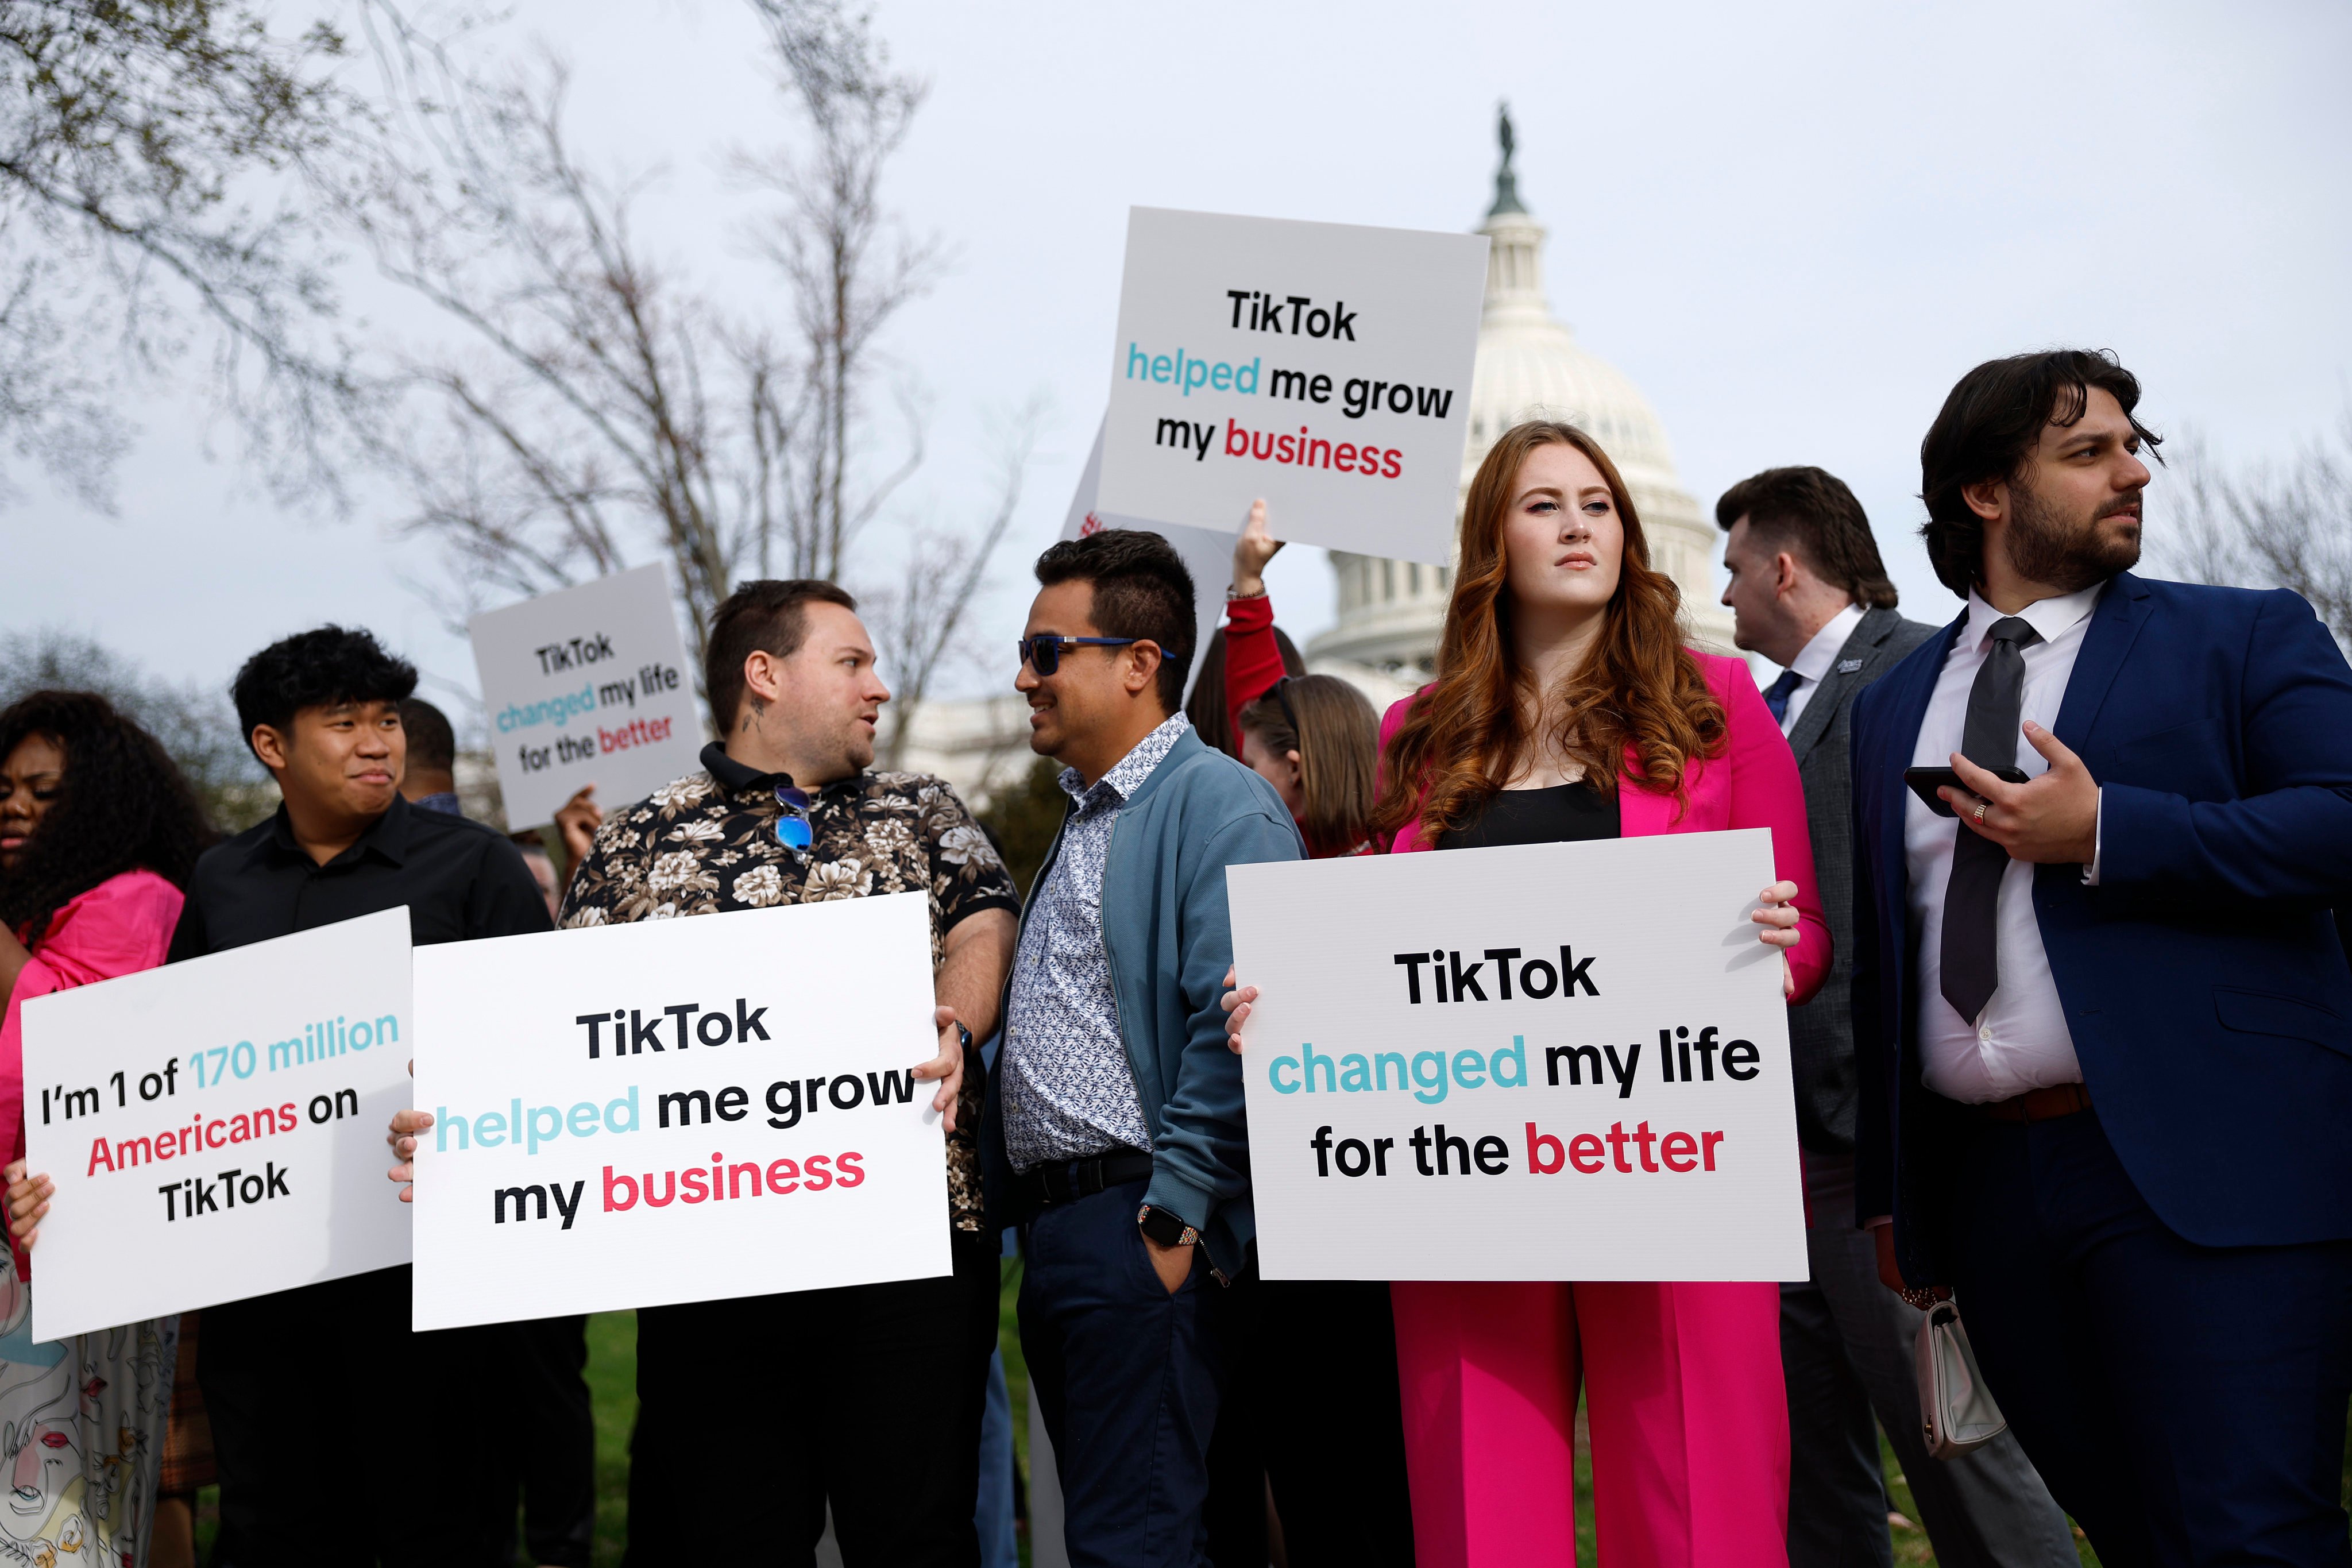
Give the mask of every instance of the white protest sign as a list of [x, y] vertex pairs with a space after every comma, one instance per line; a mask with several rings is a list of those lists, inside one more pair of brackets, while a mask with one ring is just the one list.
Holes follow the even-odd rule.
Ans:
[[409, 1260], [409, 1215], [385, 1178], [387, 1121], [408, 1100], [411, 924], [404, 907], [30, 1000], [23, 1010], [27, 1169], [52, 1176], [58, 1192], [37, 1242], [33, 1337], [44, 1341], [400, 1265]]
[[1479, 236], [1265, 219], [1137, 207], [1130, 214], [1098, 502], [1106, 513], [1231, 531], [1262, 495], [1283, 539], [1444, 565], [1452, 544], [1489, 241]]
[[436, 1117], [416, 1162], [414, 1326], [419, 1330], [940, 1275], [950, 1271], [944, 1138], [930, 1086], [914, 1081], [910, 1068], [936, 1055], [928, 898], [911, 893], [533, 934], [422, 949], [416, 953], [419, 1037], [415, 1104]]
[[1135, 529], [1160, 533], [1183, 559], [1195, 582], [1196, 638], [1186, 682], [1188, 691], [1198, 673], [1211, 635], [1222, 622], [1226, 589], [1230, 586], [1233, 549], [1241, 524], [1238, 519], [1227, 531], [1148, 521], [1105, 513], [1096, 507], [1104, 437], [1100, 425], [1068, 510], [1060, 538], [1072, 541], [1108, 529]]
[[1807, 1261], [1780, 955], [1756, 939], [1756, 892], [1775, 879], [1768, 829], [1233, 867], [1227, 871], [1238, 973], [1263, 993], [1245, 1028], [1244, 1074], [1261, 1268], [1265, 1278], [1517, 1280], [1777, 1280], [1806, 1278]]
[[665, 568], [656, 563], [473, 616], [469, 626], [508, 823], [516, 827], [551, 821], [555, 811], [582, 786], [593, 783], [606, 810], [636, 799], [698, 768], [703, 733], [692, 675], [680, 639]]

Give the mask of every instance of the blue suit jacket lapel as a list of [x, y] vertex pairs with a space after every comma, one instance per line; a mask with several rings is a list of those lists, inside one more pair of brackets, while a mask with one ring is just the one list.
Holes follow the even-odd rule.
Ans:
[[2149, 593], [2140, 580], [2126, 571], [2112, 579], [2092, 613], [2053, 731], [2068, 747], [2079, 750], [2153, 607]]
[[1888, 798], [1881, 832], [1882, 862], [1895, 879], [1898, 915], [1903, 909], [1904, 830], [1906, 786], [1900, 777], [1915, 752], [1927, 709], [1944, 663], [1967, 623], [1966, 609], [1929, 645], [1936, 650], [1933, 658], [1908, 658], [1877, 683], [1890, 705], [1884, 738], [1890, 753], [1875, 760], [1878, 777], [1868, 786], [1882, 790]]

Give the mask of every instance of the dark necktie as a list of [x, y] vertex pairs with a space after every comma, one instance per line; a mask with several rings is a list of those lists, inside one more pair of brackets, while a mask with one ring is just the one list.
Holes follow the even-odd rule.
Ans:
[[1776, 722], [1786, 724], [1786, 711], [1790, 699], [1802, 682], [1802, 677], [1793, 668], [1787, 670], [1765, 689], [1762, 694], [1765, 703]]
[[[1955, 827], [1958, 834], [1944, 908], [1939, 969], [1941, 993], [1959, 1016], [1973, 1025], [1998, 987], [1997, 906], [2000, 885], [2011, 860], [2001, 847], [1964, 825]], [[2021, 724], [2024, 648], [2041, 638], [2024, 619], [2010, 616], [1990, 627], [1989, 652], [1971, 686], [1960, 752], [1972, 763], [1990, 769], [2014, 767]]]

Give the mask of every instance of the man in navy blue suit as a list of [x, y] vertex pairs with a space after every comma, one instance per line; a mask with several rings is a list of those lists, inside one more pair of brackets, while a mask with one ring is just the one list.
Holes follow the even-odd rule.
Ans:
[[[2352, 671], [2306, 602], [2294, 594], [2183, 585], [2136, 577], [2151, 435], [2135, 418], [2138, 383], [2109, 355], [2059, 350], [1980, 364], [1956, 385], [1922, 446], [1924, 534], [1940, 580], [1969, 601], [1965, 615], [1859, 695], [1853, 718], [1857, 966], [1853, 988], [1864, 1099], [1857, 1136], [1857, 1222], [1876, 1227], [1882, 1277], [1914, 1298], [1956, 1293], [1988, 1382], [2033, 1463], [2108, 1563], [2352, 1563], [2339, 1489], [2352, 1370], [2352, 978], [2329, 910], [2352, 899]], [[1941, 816], [1905, 785], [1906, 768], [1951, 767]]]

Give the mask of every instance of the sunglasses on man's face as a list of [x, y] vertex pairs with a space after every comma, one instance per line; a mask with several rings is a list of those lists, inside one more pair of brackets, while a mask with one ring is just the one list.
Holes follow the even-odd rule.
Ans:
[[1110, 647], [1126, 646], [1146, 639], [1128, 637], [1066, 637], [1049, 632], [1043, 632], [1016, 640], [1021, 661], [1028, 663], [1041, 679], [1056, 673], [1062, 648], [1076, 647]]
[[794, 786], [777, 785], [774, 794], [785, 814], [777, 821], [774, 831], [777, 840], [804, 862], [814, 841], [810, 817], [813, 798], [805, 792]]

